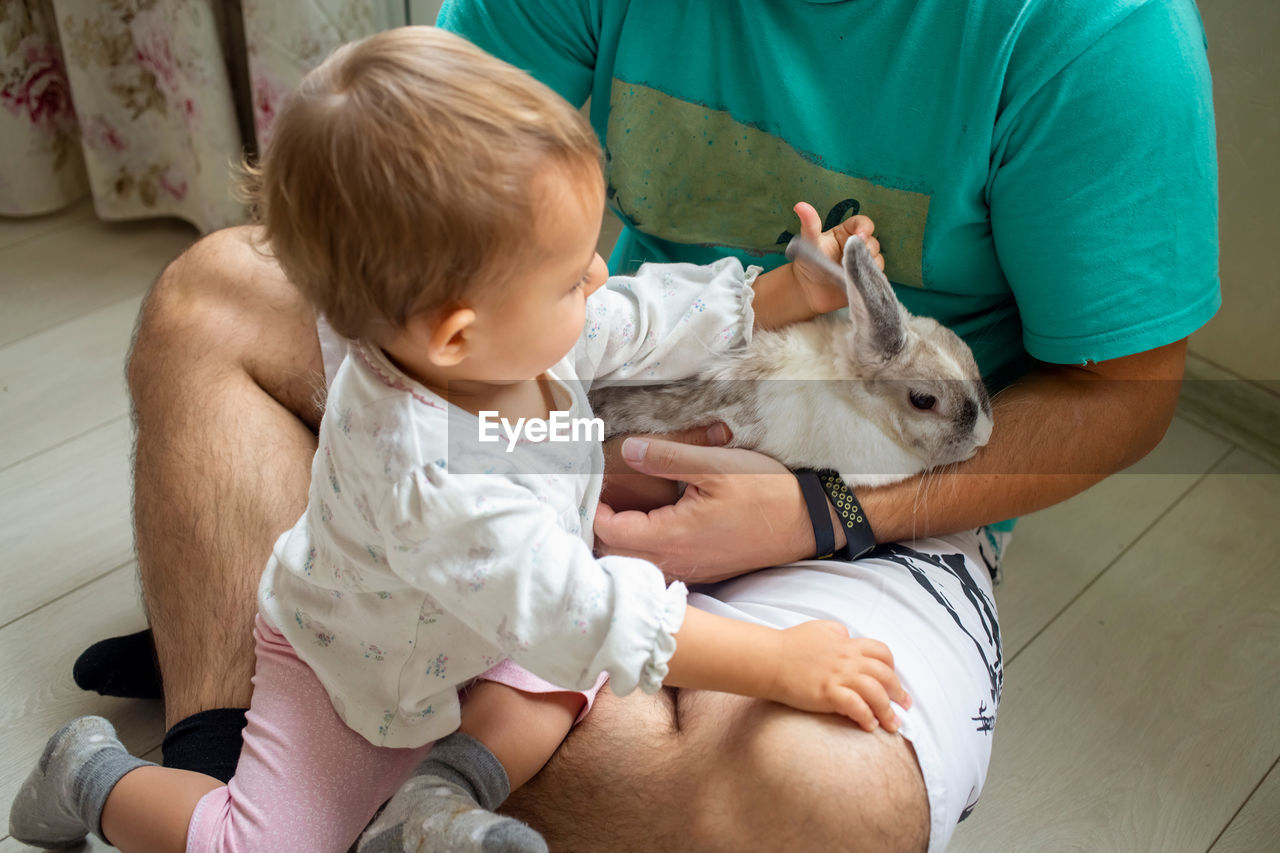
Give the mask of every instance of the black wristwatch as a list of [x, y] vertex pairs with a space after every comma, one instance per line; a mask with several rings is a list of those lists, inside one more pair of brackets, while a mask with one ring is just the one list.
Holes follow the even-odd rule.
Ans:
[[[876, 542], [871, 526], [861, 505], [854, 493], [834, 470], [799, 469], [794, 472], [801, 486], [814, 531], [818, 559], [829, 558], [850, 561], [863, 556], [875, 548]], [[834, 533], [827, 508], [827, 499], [835, 509], [845, 531], [846, 543], [839, 551], [834, 548]]]

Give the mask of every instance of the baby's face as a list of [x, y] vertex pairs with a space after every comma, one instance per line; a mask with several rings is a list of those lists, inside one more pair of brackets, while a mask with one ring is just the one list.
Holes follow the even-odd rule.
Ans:
[[600, 174], [597, 170], [568, 175], [563, 168], [550, 168], [534, 180], [535, 215], [529, 233], [517, 237], [534, 240], [538, 246], [524, 265], [512, 272], [507, 282], [487, 292], [475, 307], [477, 352], [472, 367], [486, 376], [474, 376], [498, 381], [524, 379], [541, 375], [571, 351], [584, 329], [586, 298], [603, 284], [608, 275], [606, 264], [596, 251], [604, 203]]

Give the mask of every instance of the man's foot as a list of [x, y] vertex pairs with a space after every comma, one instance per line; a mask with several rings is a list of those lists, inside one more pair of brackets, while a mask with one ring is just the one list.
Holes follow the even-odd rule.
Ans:
[[547, 853], [548, 848], [541, 835], [522, 822], [485, 810], [460, 787], [438, 776], [418, 775], [406, 782], [366, 831], [357, 848], [358, 853]]
[[21, 843], [49, 849], [60, 849], [80, 845], [90, 832], [100, 833], [101, 811], [111, 790], [127, 772], [150, 763], [131, 756], [117, 738], [114, 728], [103, 718], [90, 716], [74, 720], [51, 737], [36, 766], [23, 784], [11, 807], [9, 833]]
[[97, 692], [102, 695], [126, 698], [162, 698], [162, 683], [151, 630], [145, 630], [132, 634], [110, 638], [97, 642], [80, 654], [73, 667], [73, 679], [81, 689]]

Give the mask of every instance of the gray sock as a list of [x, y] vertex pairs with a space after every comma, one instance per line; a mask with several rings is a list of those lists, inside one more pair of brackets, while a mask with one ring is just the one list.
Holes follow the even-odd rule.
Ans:
[[494, 754], [480, 741], [462, 732], [456, 732], [435, 743], [422, 764], [414, 771], [414, 775], [434, 775], [461, 788], [485, 810], [495, 811], [510, 795], [510, 782], [504, 767]]
[[479, 741], [458, 731], [436, 743], [425, 760], [366, 831], [358, 846], [358, 853], [435, 853], [546, 853], [548, 849], [540, 834], [522, 822], [493, 813], [509, 794], [509, 779], [499, 760]]
[[117, 738], [114, 728], [103, 718], [90, 716], [74, 720], [51, 737], [38, 763], [20, 789], [11, 807], [9, 833], [17, 840], [33, 846], [54, 849], [78, 846], [90, 832], [102, 836], [100, 824], [102, 810], [112, 789], [125, 774], [141, 766], [153, 765], [129, 754]]

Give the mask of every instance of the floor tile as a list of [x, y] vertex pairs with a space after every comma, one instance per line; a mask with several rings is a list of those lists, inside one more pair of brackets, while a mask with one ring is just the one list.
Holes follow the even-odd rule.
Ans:
[[130, 516], [130, 427], [127, 418], [121, 418], [0, 472], [0, 517], [7, 521], [0, 529], [0, 589], [6, 591], [0, 601], [0, 626], [130, 561], [133, 551]]
[[59, 211], [44, 215], [32, 217], [10, 217], [0, 216], [0, 250], [12, 245], [64, 228], [76, 223], [91, 221], [95, 216], [91, 200], [87, 197]]
[[1280, 470], [1237, 450], [1202, 480], [1008, 666], [988, 786], [974, 815], [961, 827], [954, 850], [1008, 850], [1205, 851], [1280, 754], [1280, 551], [1276, 509], [1280, 504]]
[[1175, 419], [1164, 439], [1145, 460], [1065, 502], [1019, 520], [1005, 559], [1004, 581], [996, 592], [1006, 661], [1013, 660], [1028, 642], [1190, 489], [1232, 447], [1227, 442], [1181, 419]]
[[128, 413], [128, 400], [124, 374], [126, 354], [142, 294], [137, 294], [0, 349], [0, 434], [6, 439], [0, 443], [0, 470]]
[[163, 731], [162, 705], [156, 701], [111, 699], [80, 690], [72, 681], [71, 671], [75, 658], [89, 644], [104, 637], [138, 630], [145, 625], [134, 579], [135, 569], [130, 564], [49, 604], [38, 611], [0, 629], [0, 744], [0, 803], [9, 804], [49, 736], [71, 718], [94, 713], [110, 719], [131, 751], [146, 753], [160, 744]]
[[1280, 766], [1273, 765], [1271, 770], [1210, 850], [1210, 853], [1258, 853], [1280, 849]]
[[0, 304], [6, 309], [0, 313], [0, 346], [48, 329], [127, 296], [144, 293], [165, 265], [196, 239], [196, 232], [187, 224], [170, 219], [109, 224], [94, 220], [74, 223], [69, 227], [36, 236], [0, 250]]

